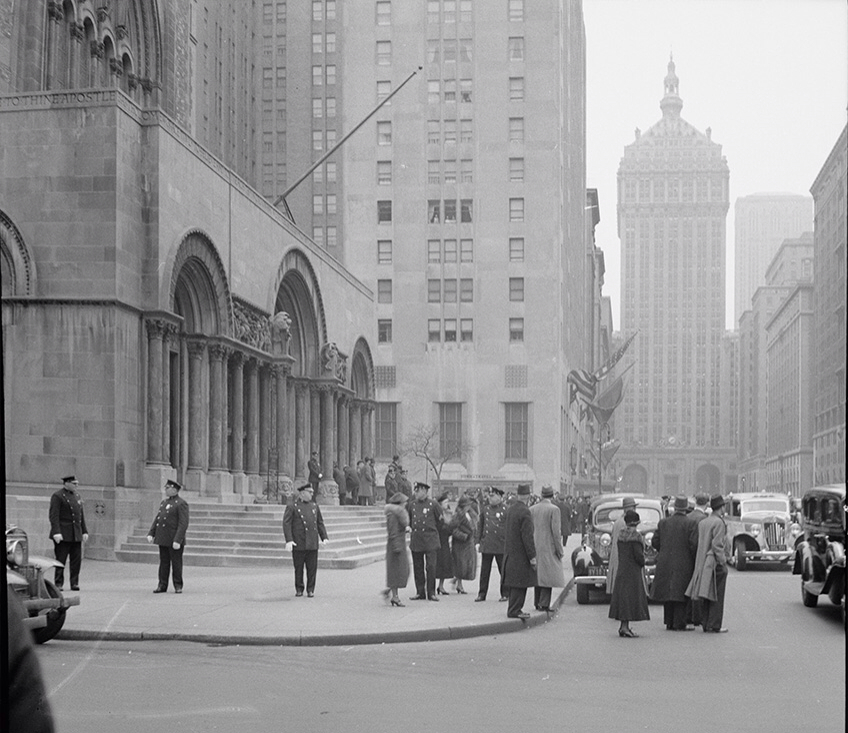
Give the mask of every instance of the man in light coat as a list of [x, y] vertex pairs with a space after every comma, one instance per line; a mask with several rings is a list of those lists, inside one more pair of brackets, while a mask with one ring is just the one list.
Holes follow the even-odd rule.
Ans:
[[527, 505], [531, 496], [530, 484], [519, 484], [516, 499], [510, 503], [506, 511], [505, 526], [504, 583], [509, 589], [509, 598], [507, 612], [509, 618], [527, 619], [530, 615], [522, 611], [526, 595], [527, 588], [536, 585], [536, 551], [535, 547], [532, 516]]
[[719, 633], [726, 633], [728, 629], [722, 626], [725, 591], [727, 576], [727, 564], [729, 557], [726, 538], [727, 532], [725, 522], [723, 518], [725, 502], [721, 495], [711, 497], [710, 504], [712, 513], [698, 524], [698, 546], [693, 575], [685, 594], [694, 601], [701, 601], [701, 621], [704, 632]]
[[566, 586], [562, 564], [563, 551], [561, 524], [561, 513], [559, 507], [552, 503], [554, 492], [551, 486], [543, 486], [541, 492], [541, 501], [530, 508], [533, 524], [537, 563], [536, 567], [537, 581], [534, 590], [534, 603], [536, 610], [550, 612], [552, 589]]
[[667, 629], [677, 631], [691, 629], [695, 626], [687, 626], [687, 601], [685, 593], [692, 576], [698, 543], [698, 523], [687, 514], [688, 502], [686, 496], [676, 496], [673, 503], [673, 514], [660, 520], [651, 540], [651, 544], [658, 552], [654, 582], [651, 591], [651, 600], [664, 603], [664, 622]]
[[630, 497], [625, 497], [622, 502], [622, 514], [614, 521], [611, 533], [611, 543], [607, 574], [606, 593], [611, 596], [614, 586], [616, 573], [618, 566], [618, 537], [621, 531], [625, 528], [624, 515], [625, 512], [636, 509], [636, 502], [634, 498]]

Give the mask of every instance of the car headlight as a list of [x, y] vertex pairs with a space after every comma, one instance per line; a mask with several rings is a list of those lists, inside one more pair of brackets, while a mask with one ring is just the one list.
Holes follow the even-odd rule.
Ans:
[[7, 562], [20, 566], [24, 564], [25, 558], [25, 551], [23, 542], [16, 540], [7, 545]]
[[790, 528], [790, 532], [793, 537], [796, 537], [802, 533], [802, 529], [800, 525], [796, 523], [793, 523]]
[[652, 530], [651, 532], [647, 532], [644, 536], [644, 540], [646, 544], [646, 545], [650, 546], [654, 533]]
[[611, 537], [607, 532], [601, 535], [599, 542], [601, 546], [606, 547], [610, 546], [611, 542]]

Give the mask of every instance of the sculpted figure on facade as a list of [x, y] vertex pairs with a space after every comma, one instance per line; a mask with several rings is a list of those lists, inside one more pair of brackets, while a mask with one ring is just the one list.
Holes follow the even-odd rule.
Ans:
[[289, 355], [289, 348], [291, 337], [291, 329], [292, 321], [290, 316], [284, 311], [279, 311], [267, 320], [269, 320], [271, 343], [271, 349], [272, 353], [281, 353], [285, 355]]
[[337, 346], [333, 341], [324, 345], [321, 350], [321, 357], [322, 371], [325, 376], [331, 376], [341, 382], [345, 382], [347, 373], [347, 356], [339, 351]]

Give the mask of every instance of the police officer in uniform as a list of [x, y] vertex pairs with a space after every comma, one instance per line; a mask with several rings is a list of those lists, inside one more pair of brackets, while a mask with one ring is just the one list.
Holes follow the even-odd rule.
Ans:
[[475, 602], [481, 602], [486, 600], [493, 559], [496, 563], [500, 574], [500, 601], [508, 601], [507, 590], [503, 583], [503, 556], [505, 544], [505, 520], [506, 510], [503, 504], [503, 490], [496, 487], [490, 487], [487, 504], [480, 514], [478, 522], [478, 533], [479, 541], [477, 548], [482, 555], [479, 590]]
[[183, 587], [183, 556], [186, 532], [189, 522], [189, 507], [186, 501], [178, 495], [182, 487], [178, 482], [168, 479], [165, 484], [166, 497], [161, 503], [147, 536], [148, 543], [155, 543], [159, 548], [159, 557], [158, 584], [153, 593], [164, 593], [168, 590], [169, 576], [173, 576], [174, 593], [181, 594]]
[[422, 600], [439, 601], [436, 592], [436, 576], [437, 554], [441, 546], [438, 529], [443, 520], [442, 507], [427, 496], [430, 487], [427, 483], [415, 482], [413, 498], [407, 503], [411, 530], [410, 546], [413, 563], [413, 571], [417, 594], [410, 600]]
[[314, 489], [308, 482], [298, 489], [298, 498], [286, 507], [283, 520], [283, 527], [287, 550], [291, 550], [293, 562], [296, 596], [303, 596], [304, 588], [303, 571], [306, 567], [306, 582], [305, 589], [308, 597], [313, 598], [317, 571], [319, 542], [326, 545], [328, 540], [322, 515], [319, 506], [313, 502]]
[[82, 558], [82, 543], [89, 539], [85, 520], [83, 504], [77, 490], [78, 482], [75, 476], [71, 475], [62, 478], [63, 488], [52, 494], [49, 511], [50, 535], [54, 543], [55, 559], [62, 565], [55, 568], [54, 583], [59, 590], [63, 588], [65, 564], [70, 556], [69, 570], [71, 591], [79, 591], [79, 576]]

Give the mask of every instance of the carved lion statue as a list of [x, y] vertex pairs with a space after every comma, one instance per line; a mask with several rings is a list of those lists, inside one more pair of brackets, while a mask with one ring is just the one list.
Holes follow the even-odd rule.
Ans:
[[284, 311], [279, 311], [269, 318], [269, 322], [271, 334], [271, 345], [272, 351], [280, 351], [287, 354], [291, 335], [292, 318]]

